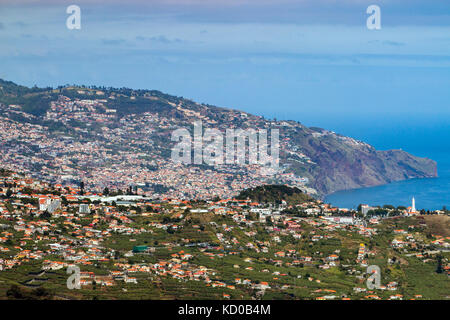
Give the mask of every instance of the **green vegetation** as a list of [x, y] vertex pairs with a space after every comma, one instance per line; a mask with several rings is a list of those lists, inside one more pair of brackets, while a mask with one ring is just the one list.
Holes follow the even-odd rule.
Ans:
[[294, 187], [294, 188], [282, 185], [263, 185], [265, 186], [260, 186], [250, 189], [243, 190], [237, 197], [237, 199], [243, 199], [241, 200], [249, 199], [261, 203], [271, 203], [280, 204], [284, 200], [287, 204], [292, 205], [300, 204], [306, 202], [310, 201], [314, 199], [304, 193], [299, 189]]

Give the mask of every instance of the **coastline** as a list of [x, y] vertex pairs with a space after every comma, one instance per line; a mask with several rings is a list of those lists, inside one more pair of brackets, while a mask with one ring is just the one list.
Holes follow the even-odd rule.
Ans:
[[445, 191], [447, 189], [443, 186], [450, 186], [450, 177], [443, 177], [418, 178], [405, 180], [369, 187], [358, 188], [346, 190], [341, 190], [327, 195], [323, 197], [323, 202], [330, 203], [334, 206], [351, 209], [356, 209], [359, 204], [367, 204], [371, 206], [382, 206], [387, 204], [397, 206], [409, 206], [413, 196], [418, 200], [417, 209], [434, 210], [440, 209], [444, 206], [450, 207], [450, 200]]

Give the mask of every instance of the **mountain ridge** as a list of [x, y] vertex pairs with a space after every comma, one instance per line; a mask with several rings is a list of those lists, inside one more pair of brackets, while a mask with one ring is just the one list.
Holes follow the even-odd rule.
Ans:
[[[147, 168], [160, 170], [162, 164], [152, 164], [168, 160], [171, 145], [170, 136], [171, 129], [182, 127], [192, 128], [192, 121], [202, 120], [206, 127], [213, 127], [223, 131], [227, 128], [278, 128], [280, 132], [280, 162], [284, 175], [295, 175], [291, 180], [280, 181], [289, 185], [315, 189], [320, 196], [342, 190], [373, 186], [413, 178], [437, 177], [437, 164], [433, 160], [414, 156], [402, 150], [377, 150], [367, 143], [320, 128], [303, 126], [300, 122], [291, 120], [281, 121], [271, 120], [242, 111], [197, 103], [192, 100], [174, 96], [155, 90], [76, 86], [62, 86], [55, 88], [30, 88], [0, 79], [0, 116], [18, 126], [25, 126], [43, 133], [43, 137], [59, 144], [62, 132], [75, 144], [86, 145], [95, 144], [106, 153], [136, 153], [152, 157], [148, 162], [139, 164], [139, 173], [145, 178]], [[66, 166], [82, 179], [96, 176], [97, 168], [106, 168], [108, 163], [122, 166], [125, 171], [132, 165], [112, 158], [100, 159], [93, 157], [87, 161], [72, 158]], [[27, 148], [35, 151], [39, 158], [45, 159], [45, 150], [68, 157], [69, 152], [51, 146], [41, 147], [37, 141], [27, 141], [25, 129], [21, 127], [21, 141], [13, 141], [6, 136], [1, 146], [7, 150]], [[62, 172], [61, 165], [50, 162], [53, 172]], [[263, 179], [258, 177], [246, 187], [257, 186]], [[234, 176], [242, 173], [233, 172], [227, 185], [232, 185]], [[161, 181], [170, 188], [175, 189], [168, 181]], [[268, 179], [265, 183], [281, 183]], [[38, 163], [35, 168], [44, 174]], [[208, 166], [208, 170], [217, 170]], [[99, 177], [98, 184], [103, 184]], [[34, 167], [24, 161], [27, 166]]]

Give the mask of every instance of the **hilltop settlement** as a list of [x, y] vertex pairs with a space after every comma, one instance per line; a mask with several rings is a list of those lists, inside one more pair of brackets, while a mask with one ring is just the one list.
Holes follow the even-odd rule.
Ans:
[[[237, 110], [216, 107], [169, 95], [153, 90], [141, 90], [75, 86], [63, 86], [56, 88], [28, 88], [0, 79], [0, 162], [5, 169], [26, 173], [31, 177], [56, 184], [67, 184], [83, 181], [93, 189], [135, 187], [148, 197], [186, 199], [232, 198], [244, 189], [269, 184], [280, 184], [298, 188], [309, 194], [321, 196], [340, 190], [378, 185], [412, 178], [437, 177], [437, 164], [433, 160], [416, 157], [400, 150], [381, 151], [363, 142], [320, 128], [309, 128], [296, 121], [272, 120]], [[274, 129], [279, 131], [279, 166], [275, 173], [264, 169], [247, 161], [238, 165], [231, 163], [216, 165], [186, 165], [172, 162], [171, 155], [176, 142], [172, 140], [174, 130], [182, 129], [195, 132], [194, 122], [201, 122], [204, 130], [214, 130], [224, 135], [230, 130], [267, 130], [267, 140]]]

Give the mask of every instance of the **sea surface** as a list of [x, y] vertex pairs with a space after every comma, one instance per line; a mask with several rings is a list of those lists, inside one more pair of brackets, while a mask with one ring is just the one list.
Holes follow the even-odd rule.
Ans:
[[362, 203], [373, 206], [389, 204], [396, 206], [411, 206], [412, 197], [415, 197], [417, 209], [433, 210], [441, 209], [445, 206], [450, 209], [450, 117], [440, 117], [412, 116], [405, 118], [392, 118], [352, 119], [351, 123], [339, 120], [328, 123], [313, 123], [317, 125], [368, 143], [380, 150], [397, 149], [402, 149], [417, 156], [430, 158], [438, 162], [438, 178], [414, 179], [374, 187], [357, 189], [337, 192], [326, 197], [324, 201], [338, 207], [347, 208], [355, 208]]
[[417, 209], [433, 210], [442, 209], [444, 205], [450, 209], [450, 154], [444, 155], [439, 155], [431, 156], [432, 159], [438, 161], [438, 178], [415, 179], [391, 183], [386, 185], [337, 192], [326, 197], [324, 201], [338, 207], [347, 208], [356, 208], [361, 203], [368, 204], [374, 206], [379, 205], [390, 204], [396, 206], [411, 206], [412, 197], [415, 197]]

